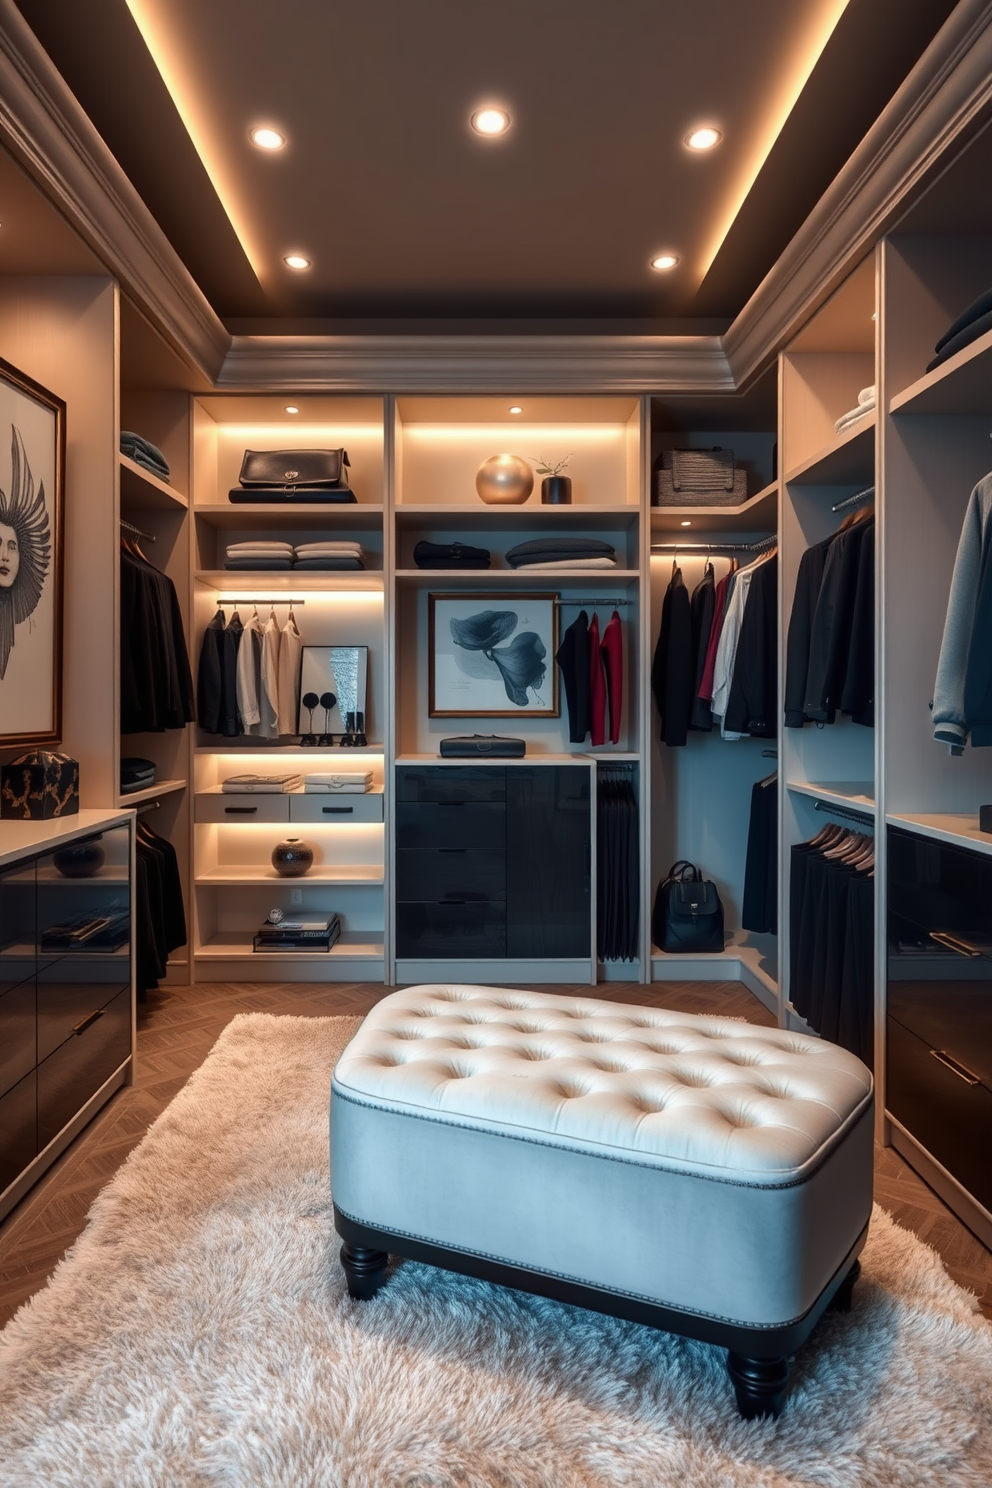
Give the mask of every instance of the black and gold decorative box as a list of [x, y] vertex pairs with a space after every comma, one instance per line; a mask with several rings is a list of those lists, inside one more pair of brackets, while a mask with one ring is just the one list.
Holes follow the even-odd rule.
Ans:
[[79, 813], [79, 763], [65, 755], [43, 750], [33, 750], [3, 767], [0, 788], [0, 817], [24, 820], [45, 820]]

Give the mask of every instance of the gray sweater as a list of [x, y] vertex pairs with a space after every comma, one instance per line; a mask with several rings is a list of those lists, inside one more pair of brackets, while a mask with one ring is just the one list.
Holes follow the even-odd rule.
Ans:
[[[983, 695], [987, 694], [989, 678], [982, 675], [992, 661], [992, 638], [984, 625], [985, 613], [992, 602], [992, 573], [989, 566], [992, 555], [992, 473], [976, 484], [969, 498], [954, 565], [932, 703], [934, 738], [949, 745], [953, 754], [961, 754], [971, 731], [975, 745], [992, 743], [989, 727], [992, 719], [984, 717]], [[976, 618], [981, 616], [983, 624], [976, 628]]]

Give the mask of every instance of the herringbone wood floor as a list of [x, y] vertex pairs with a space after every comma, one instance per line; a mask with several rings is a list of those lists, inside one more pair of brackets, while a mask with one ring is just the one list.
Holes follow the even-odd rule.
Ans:
[[[389, 989], [375, 984], [260, 984], [202, 984], [194, 988], [169, 988], [150, 994], [148, 1003], [139, 1009], [138, 1064], [136, 1084], [119, 1092], [0, 1227], [0, 1327], [44, 1283], [81, 1230], [92, 1201], [196, 1067], [202, 1063], [222, 1029], [236, 1014], [248, 1012], [318, 1016], [364, 1015]], [[952, 1277], [978, 1294], [986, 1316], [992, 1319], [992, 1257], [892, 1149], [877, 1153], [875, 1197], [896, 1219], [940, 1252]], [[617, 1001], [744, 1017], [755, 1023], [772, 1024], [771, 1015], [737, 982], [641, 984], [615, 983], [597, 987], [592, 995]], [[589, 986], [544, 987], [548, 990], [589, 996]]]

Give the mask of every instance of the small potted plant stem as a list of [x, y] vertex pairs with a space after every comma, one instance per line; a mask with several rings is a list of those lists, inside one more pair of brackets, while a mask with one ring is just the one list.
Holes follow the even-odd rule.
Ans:
[[555, 464], [541, 456], [536, 467], [537, 473], [543, 476], [541, 487], [541, 498], [542, 504], [556, 505], [571, 504], [571, 478], [560, 474], [574, 455], [569, 454]]

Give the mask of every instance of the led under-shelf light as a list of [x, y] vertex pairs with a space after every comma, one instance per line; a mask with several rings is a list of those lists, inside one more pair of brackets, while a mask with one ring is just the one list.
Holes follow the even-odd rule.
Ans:
[[294, 415], [299, 414], [300, 410], [298, 406], [292, 405], [285, 406], [285, 411], [289, 414]]

